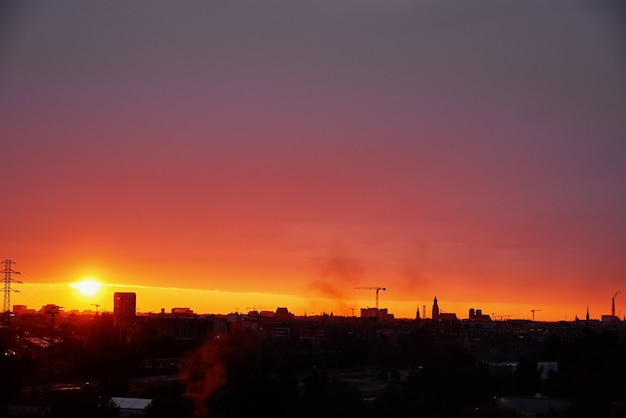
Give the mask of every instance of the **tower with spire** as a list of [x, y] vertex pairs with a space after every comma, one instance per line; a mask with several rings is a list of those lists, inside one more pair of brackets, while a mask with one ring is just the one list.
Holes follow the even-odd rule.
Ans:
[[439, 309], [437, 301], [437, 297], [435, 297], [434, 300], [432, 308], [432, 318], [433, 320], [437, 320], [439, 316]]

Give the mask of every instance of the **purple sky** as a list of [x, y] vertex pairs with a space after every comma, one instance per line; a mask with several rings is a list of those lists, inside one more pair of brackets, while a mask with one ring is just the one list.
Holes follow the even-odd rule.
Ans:
[[0, 170], [4, 225], [0, 256], [16, 260], [38, 282], [59, 282], [78, 267], [95, 265], [108, 273], [104, 280], [169, 287], [175, 275], [178, 287], [304, 294], [329, 289], [346, 297], [353, 287], [381, 283], [399, 291], [386, 297], [425, 303], [435, 296], [460, 303], [470, 300], [532, 303], [603, 307], [626, 278], [626, 7], [620, 1], [391, 1], [374, 1], [48, 2], [4, 1], [0, 9], [0, 135], [4, 157]]

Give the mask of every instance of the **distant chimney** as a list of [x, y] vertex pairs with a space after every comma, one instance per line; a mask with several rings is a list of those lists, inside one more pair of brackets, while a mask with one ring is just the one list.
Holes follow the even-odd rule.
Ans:
[[615, 316], [615, 302], [614, 304], [615, 299], [613, 296], [612, 301], [611, 316]]

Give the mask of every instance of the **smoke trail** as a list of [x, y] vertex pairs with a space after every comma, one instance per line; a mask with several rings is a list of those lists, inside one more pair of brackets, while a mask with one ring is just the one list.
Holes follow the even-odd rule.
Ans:
[[187, 361], [183, 362], [180, 368], [181, 380], [186, 386], [186, 392], [194, 403], [196, 418], [206, 417], [208, 412], [207, 407], [213, 393], [219, 389], [232, 398], [240, 399], [240, 391], [250, 382], [251, 376], [258, 374], [260, 341], [257, 335], [242, 332], [231, 334], [221, 338], [209, 339], [204, 345], [197, 349], [188, 356]]
[[360, 262], [340, 252], [329, 257], [317, 259], [318, 277], [309, 283], [309, 287], [314, 294], [333, 300], [334, 304], [342, 311], [346, 312], [350, 309], [345, 300], [347, 291], [351, 289], [360, 282], [363, 276], [363, 269]]
[[218, 340], [209, 340], [207, 343], [192, 353], [186, 361], [182, 363], [180, 368], [181, 380], [185, 383], [187, 395], [194, 401], [195, 417], [199, 417], [206, 416], [208, 412], [206, 402], [214, 391], [226, 383], [227, 379], [226, 367], [223, 360], [222, 346]]

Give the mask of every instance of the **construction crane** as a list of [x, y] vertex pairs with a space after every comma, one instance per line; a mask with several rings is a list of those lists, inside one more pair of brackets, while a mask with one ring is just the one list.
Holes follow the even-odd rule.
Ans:
[[535, 320], [535, 312], [540, 311], [542, 310], [540, 309], [531, 309], [532, 315], [532, 319], [534, 323]]
[[254, 306], [252, 307], [247, 307], [244, 309], [251, 311], [255, 311], [265, 309], [270, 309], [271, 307], [258, 306]]
[[376, 298], [376, 304], [375, 306], [378, 311], [379, 305], [379, 291], [381, 290], [386, 291], [386, 289], [385, 287], [381, 287], [371, 286], [369, 287], [355, 287], [355, 289], [374, 290], [375, 290]]

